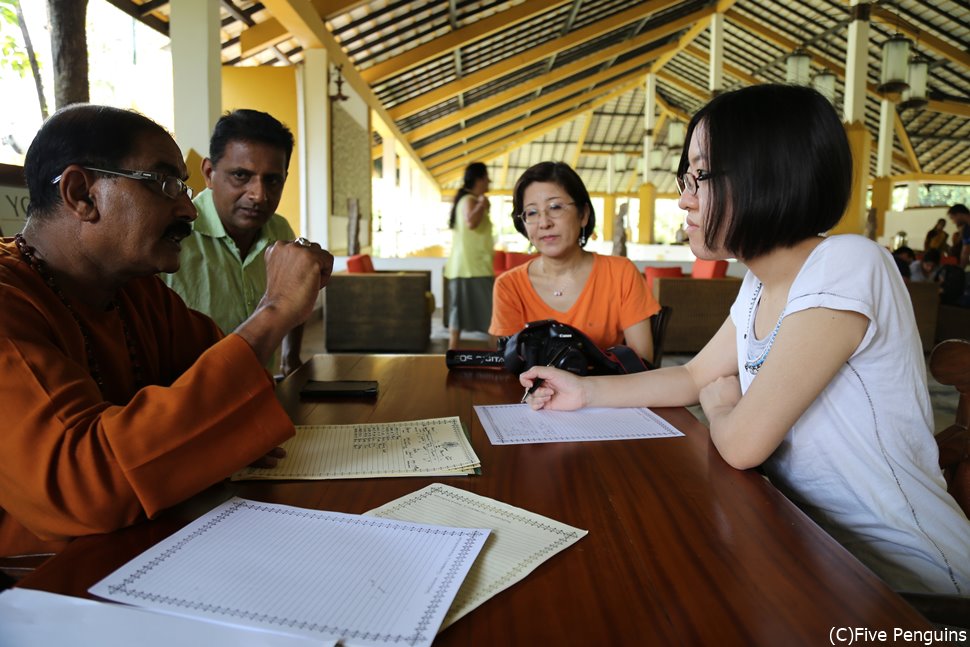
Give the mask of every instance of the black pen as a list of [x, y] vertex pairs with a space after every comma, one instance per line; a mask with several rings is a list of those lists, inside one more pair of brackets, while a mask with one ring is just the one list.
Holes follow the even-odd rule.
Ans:
[[[544, 382], [543, 378], [537, 377], [532, 386], [527, 388], [520, 402], [521, 403], [526, 403], [528, 396], [533, 394]], [[545, 366], [552, 366], [557, 361], [567, 348], [566, 346], [562, 346], [559, 350]]]

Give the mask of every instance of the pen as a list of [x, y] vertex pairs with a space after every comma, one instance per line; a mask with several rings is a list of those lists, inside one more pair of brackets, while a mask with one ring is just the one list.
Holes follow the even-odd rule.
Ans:
[[[536, 377], [532, 386], [527, 388], [520, 402], [521, 403], [526, 403], [528, 396], [532, 394], [543, 384], [544, 380], [542, 378]], [[545, 366], [551, 366], [559, 359], [567, 348], [566, 346], [562, 346], [553, 357]]]

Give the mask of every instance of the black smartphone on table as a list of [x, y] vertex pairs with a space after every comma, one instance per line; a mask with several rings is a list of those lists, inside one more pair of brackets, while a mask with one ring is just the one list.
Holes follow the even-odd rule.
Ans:
[[307, 399], [319, 399], [333, 397], [376, 397], [378, 393], [378, 382], [373, 380], [309, 380], [300, 391], [301, 397]]

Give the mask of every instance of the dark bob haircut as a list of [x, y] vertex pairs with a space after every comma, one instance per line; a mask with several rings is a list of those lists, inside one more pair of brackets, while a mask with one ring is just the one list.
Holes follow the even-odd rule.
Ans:
[[249, 109], [237, 109], [224, 115], [217, 121], [210, 139], [209, 148], [209, 158], [214, 166], [221, 160], [229, 143], [233, 141], [246, 141], [262, 143], [282, 150], [285, 154], [286, 168], [288, 166], [294, 145], [294, 137], [287, 127], [268, 113]]
[[472, 193], [472, 190], [479, 179], [488, 177], [488, 170], [486, 165], [482, 162], [472, 162], [465, 168], [462, 185], [456, 193], [454, 198], [449, 217], [449, 228], [454, 230], [457, 214], [457, 206], [463, 196]]
[[687, 140], [677, 174], [684, 174], [689, 167], [688, 146], [695, 128], [702, 122], [706, 130], [706, 142], [700, 142], [711, 178], [707, 182], [711, 197], [704, 234], [705, 245], [712, 250], [721, 246], [740, 259], [753, 259], [779, 248], [791, 246], [829, 230], [841, 219], [849, 199], [853, 169], [851, 153], [842, 122], [831, 104], [818, 92], [810, 88], [791, 85], [763, 84], [720, 94], [694, 115], [688, 127]]
[[565, 190], [575, 204], [579, 213], [583, 213], [583, 207], [587, 207], [589, 216], [588, 221], [582, 232], [582, 246], [589, 239], [595, 227], [595, 212], [588, 191], [579, 175], [567, 164], [563, 162], [546, 161], [536, 164], [525, 171], [516, 182], [513, 192], [513, 209], [512, 216], [515, 229], [528, 239], [528, 235], [524, 223], [516, 216], [524, 211], [524, 192], [529, 185], [536, 182], [545, 182], [557, 184]]
[[24, 173], [29, 193], [28, 216], [47, 216], [61, 203], [59, 188], [51, 182], [71, 164], [113, 169], [122, 165], [124, 159], [132, 153], [141, 135], [158, 132], [170, 137], [169, 133], [160, 125], [137, 112], [106, 106], [87, 104], [73, 104], [57, 111], [46, 120], [32, 141], [25, 156]]

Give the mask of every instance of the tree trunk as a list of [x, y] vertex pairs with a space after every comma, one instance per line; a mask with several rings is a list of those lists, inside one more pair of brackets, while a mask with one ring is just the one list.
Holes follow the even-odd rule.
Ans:
[[48, 4], [51, 27], [51, 38], [54, 78], [55, 105], [58, 109], [70, 104], [89, 101], [88, 63], [86, 36], [86, 18], [87, 0], [48, 0]]
[[48, 116], [48, 111], [43, 89], [42, 79], [39, 72], [39, 68], [26, 23], [24, 18], [19, 0], [13, 0], [13, 5], [24, 41], [28, 59], [31, 68], [39, 103], [42, 119], [46, 120]]

